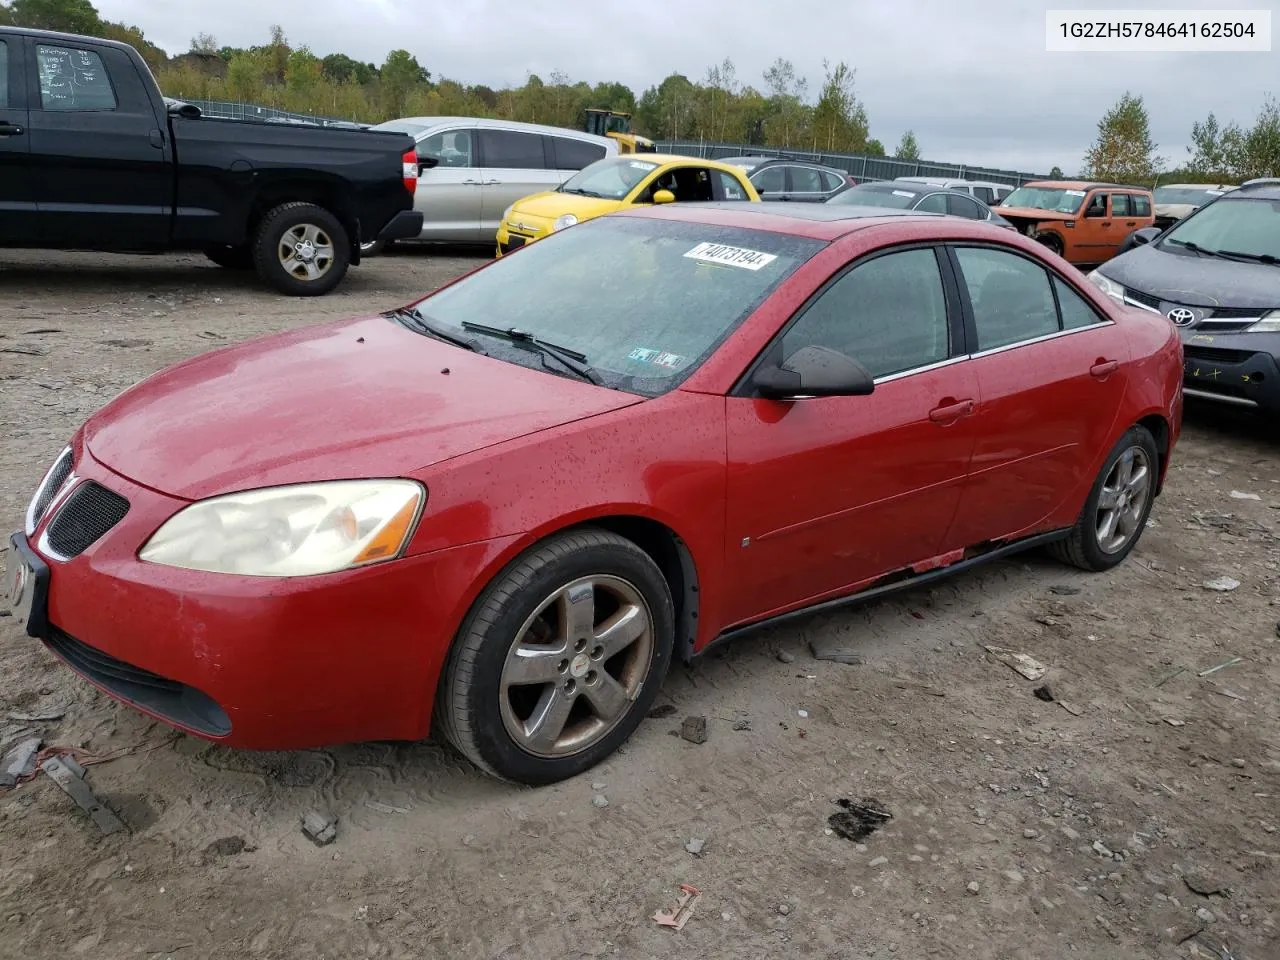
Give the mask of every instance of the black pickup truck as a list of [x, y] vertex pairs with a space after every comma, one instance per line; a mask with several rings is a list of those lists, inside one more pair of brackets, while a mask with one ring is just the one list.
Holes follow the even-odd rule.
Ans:
[[0, 247], [147, 253], [198, 249], [224, 268], [253, 270], [283, 293], [302, 296], [326, 294], [340, 282], [350, 264], [359, 263], [361, 242], [417, 237], [423, 217], [412, 209], [418, 171], [414, 142], [405, 134], [203, 118], [195, 106], [164, 98], [141, 55], [124, 43], [28, 29], [0, 28]]

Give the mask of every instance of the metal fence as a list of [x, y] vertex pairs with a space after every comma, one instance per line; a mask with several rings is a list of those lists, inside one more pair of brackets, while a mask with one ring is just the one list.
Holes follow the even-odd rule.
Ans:
[[656, 151], [712, 159], [748, 155], [807, 160], [842, 170], [860, 180], [889, 180], [905, 176], [918, 176], [990, 181], [1018, 186], [1025, 182], [1045, 178], [1037, 174], [972, 166], [908, 160], [856, 154], [842, 154], [771, 148], [742, 144], [676, 140], [656, 141]]
[[348, 125], [351, 121], [337, 118], [291, 112], [274, 108], [239, 102], [217, 101], [186, 98], [184, 102], [190, 103], [200, 108], [203, 115], [214, 118], [242, 120], [270, 121], [327, 126], [338, 124]]

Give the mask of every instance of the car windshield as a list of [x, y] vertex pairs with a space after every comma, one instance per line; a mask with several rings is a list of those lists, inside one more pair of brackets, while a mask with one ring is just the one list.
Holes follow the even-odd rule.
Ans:
[[671, 390], [691, 374], [784, 279], [827, 244], [821, 241], [764, 231], [657, 219], [616, 216], [599, 218], [565, 229], [515, 252], [429, 296], [417, 305], [419, 312], [441, 329], [476, 340], [494, 357], [560, 375], [565, 368], [525, 345], [463, 328], [464, 321], [518, 331], [580, 354], [605, 386], [652, 397]]
[[1154, 190], [1154, 200], [1156, 204], [1187, 205], [1202, 205], [1222, 194], [1226, 191], [1197, 188], [1161, 187]]
[[1025, 208], [1065, 213], [1077, 213], [1083, 203], [1086, 191], [1078, 189], [1024, 186], [1016, 189], [1001, 201], [1002, 206], [1013, 208]]
[[583, 194], [589, 196], [618, 200], [625, 198], [632, 189], [659, 166], [656, 162], [616, 157], [598, 161], [587, 166], [564, 183], [560, 189], [565, 192]]
[[1272, 257], [1280, 259], [1280, 200], [1234, 197], [1230, 196], [1203, 208], [1174, 227], [1159, 243], [1163, 250], [1169, 245], [1175, 248], [1193, 244], [1202, 251], [1213, 253], [1241, 254], [1251, 258]]
[[904, 189], [900, 186], [880, 185], [860, 185], [839, 193], [827, 202], [838, 205], [851, 205], [910, 209], [920, 195], [920, 191]]

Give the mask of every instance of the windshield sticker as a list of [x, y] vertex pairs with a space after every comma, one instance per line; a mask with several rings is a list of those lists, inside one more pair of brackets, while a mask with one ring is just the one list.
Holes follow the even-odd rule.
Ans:
[[1209, 190], [1205, 192], [1212, 196], [1220, 196], [1224, 195], [1225, 191], [1217, 190]]
[[733, 266], [754, 271], [762, 268], [777, 259], [776, 255], [769, 254], [748, 249], [708, 242], [702, 242], [683, 255], [685, 257], [705, 262]]
[[667, 352], [644, 348], [635, 348], [628, 355], [628, 359], [640, 362], [653, 364], [669, 369], [677, 369], [685, 365], [685, 360], [682, 356]]
[[650, 170], [655, 168], [656, 164], [632, 160], [628, 164], [631, 168], [641, 170]]
[[899, 190], [892, 190], [893, 195], [909, 199], [914, 197], [915, 193]]
[[1065, 195], [1069, 196], [1078, 197], [1085, 197], [1085, 191], [1072, 189], [1068, 189], [1064, 191]]

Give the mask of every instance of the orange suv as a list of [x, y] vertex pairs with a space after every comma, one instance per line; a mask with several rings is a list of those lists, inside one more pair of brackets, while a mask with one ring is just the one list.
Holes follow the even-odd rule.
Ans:
[[1044, 244], [1074, 265], [1099, 264], [1116, 255], [1125, 239], [1136, 230], [1154, 225], [1154, 204], [1152, 192], [1144, 188], [1084, 181], [1045, 181], [1023, 184], [992, 209], [1012, 224], [1016, 230]]

